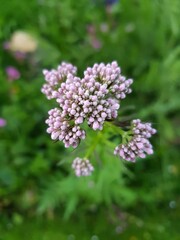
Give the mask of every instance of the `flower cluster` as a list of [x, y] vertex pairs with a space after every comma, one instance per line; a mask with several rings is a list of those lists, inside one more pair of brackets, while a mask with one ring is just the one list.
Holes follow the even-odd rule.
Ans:
[[80, 177], [81, 176], [87, 176], [92, 175], [90, 174], [94, 171], [94, 167], [91, 164], [88, 159], [85, 159], [78, 158], [74, 159], [74, 160], [72, 164], [72, 168], [74, 169], [76, 176]]
[[[106, 64], [102, 63], [98, 64], [97, 63], [85, 70], [82, 78], [77, 76], [77, 68], [70, 63], [62, 62], [57, 69], [45, 70], [43, 72], [46, 81], [41, 90], [48, 99], [55, 99], [58, 106], [48, 112], [49, 116], [45, 123], [48, 125], [47, 131], [53, 140], [58, 140], [63, 142], [65, 147], [67, 148], [71, 147], [76, 148], [79, 144], [81, 140], [85, 139], [86, 133], [82, 126], [85, 121], [92, 130], [102, 130], [104, 125], [105, 121], [109, 121], [114, 122], [118, 115], [118, 111], [121, 101], [125, 98], [127, 94], [131, 93], [131, 85], [134, 81], [131, 79], [127, 79], [121, 74], [121, 70], [116, 61], [112, 61], [114, 62]], [[129, 132], [122, 129], [119, 131], [122, 136], [122, 143], [114, 149], [114, 154], [128, 161], [135, 162], [137, 157], [145, 158], [147, 154], [153, 154], [153, 149], [149, 139], [157, 131], [151, 127], [151, 123], [143, 123], [138, 119], [132, 121]], [[88, 159], [76, 158], [73, 162], [72, 166], [77, 176], [89, 176], [94, 169]]]
[[0, 128], [3, 127], [5, 127], [7, 123], [5, 119], [4, 118], [0, 118]]
[[77, 71], [77, 68], [71, 64], [70, 63], [62, 62], [61, 65], [58, 66], [57, 69], [53, 69], [49, 71], [47, 70], [43, 70], [43, 72], [45, 79], [47, 83], [43, 85], [42, 90], [41, 88], [42, 93], [43, 93], [46, 95], [47, 99], [51, 99], [54, 98], [53, 93], [54, 95], [57, 89], [58, 89], [60, 84], [64, 81], [66, 80], [68, 74], [71, 74], [75, 76]]
[[49, 110], [49, 117], [46, 121], [46, 122], [49, 126], [47, 130], [47, 132], [51, 134], [51, 138], [54, 140], [58, 139], [63, 142], [66, 148], [70, 147], [71, 146], [75, 148], [78, 146], [80, 140], [85, 138], [85, 131], [80, 129], [81, 128], [77, 125], [71, 125], [71, 122], [66, 119], [65, 116], [62, 116], [62, 112], [57, 108], [56, 108]]
[[95, 130], [102, 130], [104, 122], [107, 120], [111, 120], [117, 118], [118, 112], [120, 105], [119, 101], [127, 96], [125, 95], [131, 93], [130, 85], [133, 83], [132, 79], [127, 79], [121, 75], [121, 71], [116, 61], [106, 65], [104, 63], [96, 64], [91, 68], [89, 67], [84, 71], [84, 75], [82, 79], [76, 76], [75, 76], [77, 69], [73, 65], [66, 63], [62, 63], [57, 70], [44, 70], [45, 79], [48, 83], [43, 86], [42, 91], [47, 97], [48, 99], [55, 98], [60, 107], [49, 111], [49, 119], [45, 122], [50, 126], [47, 130], [51, 135], [51, 139], [58, 139], [64, 142], [65, 147], [77, 147], [81, 139], [85, 139], [85, 131], [81, 129], [81, 125], [86, 119], [88, 126]]
[[20, 73], [16, 68], [12, 66], [8, 66], [6, 69], [6, 73], [9, 81], [11, 81], [16, 80], [20, 78]]
[[142, 123], [141, 120], [137, 119], [138, 120], [133, 120], [132, 123], [131, 129], [132, 133], [131, 140], [124, 144], [121, 144], [115, 148], [114, 153], [116, 155], [118, 155], [125, 160], [133, 162], [135, 162], [135, 161], [137, 157], [144, 158], [145, 158], [147, 154], [153, 154], [153, 149], [151, 144], [148, 139], [154, 134], [156, 133], [156, 131], [153, 127], [152, 129], [151, 123]]
[[105, 86], [108, 91], [107, 93], [111, 93], [115, 99], [123, 99], [127, 96], [125, 95], [128, 94], [132, 92], [131, 88], [130, 90], [130, 86], [133, 82], [133, 80], [131, 79], [126, 80], [126, 78], [125, 77], [121, 75], [121, 70], [116, 61], [115, 61], [110, 64], [105, 65], [104, 63], [98, 64], [93, 64], [95, 65], [91, 68], [89, 67], [84, 73], [85, 76], [87, 77], [96, 79], [96, 80]]

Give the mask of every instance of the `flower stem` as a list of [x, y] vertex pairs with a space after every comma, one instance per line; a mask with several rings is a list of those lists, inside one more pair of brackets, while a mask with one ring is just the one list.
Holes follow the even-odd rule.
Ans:
[[93, 143], [88, 150], [85, 156], [85, 158], [87, 158], [88, 159], [94, 151], [94, 150], [99, 142], [100, 142], [100, 140], [102, 137], [102, 133], [99, 131], [96, 137], [95, 141], [93, 141]]
[[123, 133], [127, 133], [119, 127], [113, 124], [113, 122], [105, 122], [105, 125], [111, 129], [114, 130], [112, 131], [118, 133], [122, 136], [125, 134]]

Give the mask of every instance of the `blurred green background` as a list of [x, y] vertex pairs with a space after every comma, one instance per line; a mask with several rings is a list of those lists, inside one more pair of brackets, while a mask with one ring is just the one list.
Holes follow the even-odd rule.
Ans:
[[[180, 0], [154, 0], [109, 1], [83, 0], [22, 0], [0, 0], [0, 115], [1, 120], [0, 133], [0, 239], [5, 240], [27, 239], [32, 240], [112, 240], [120, 239], [133, 240], [178, 240], [179, 199], [178, 178], [179, 173], [180, 117], [180, 92]], [[46, 131], [45, 120], [49, 109], [54, 107], [54, 103], [46, 100], [40, 90], [43, 83], [42, 68], [54, 68], [63, 60], [70, 62], [78, 67], [80, 76], [85, 68], [92, 65], [96, 62], [108, 62], [117, 60], [122, 69], [123, 74], [134, 79], [133, 92], [122, 103], [122, 115], [131, 115], [135, 118], [141, 118], [145, 121], [151, 121], [159, 133], [153, 137], [152, 143], [156, 154], [144, 160], [138, 160], [136, 164], [126, 164], [114, 157], [110, 148], [106, 152], [107, 146], [99, 145], [97, 150], [101, 156], [101, 162], [95, 165], [96, 170], [93, 175], [85, 179], [76, 178], [71, 169], [71, 161], [81, 152], [82, 148], [73, 152], [65, 150], [61, 143], [53, 143]], [[93, 136], [89, 141], [93, 141]]]

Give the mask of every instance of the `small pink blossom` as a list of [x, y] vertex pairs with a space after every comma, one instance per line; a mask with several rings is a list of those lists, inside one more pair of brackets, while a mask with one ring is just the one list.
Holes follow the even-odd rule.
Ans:
[[151, 123], [142, 123], [140, 119], [137, 119], [132, 121], [132, 126], [131, 124], [132, 132], [132, 137], [130, 141], [125, 144], [121, 144], [115, 148], [114, 153], [116, 155], [118, 155], [123, 159], [127, 161], [135, 162], [137, 157], [141, 158], [145, 158], [147, 154], [148, 155], [154, 154], [153, 153], [153, 148], [149, 140], [150, 137], [157, 132], [156, 131], [154, 128], [153, 129]]
[[91, 174], [94, 170], [94, 168], [88, 159], [82, 159], [78, 157], [75, 159], [74, 160], [72, 164], [72, 168], [74, 169], [76, 176], [80, 177], [81, 176], [87, 176], [91, 175]]
[[19, 70], [12, 66], [10, 66], [6, 68], [6, 73], [8, 77], [9, 80], [11, 81], [16, 80], [20, 78], [20, 74]]
[[0, 119], [0, 127], [2, 127], [6, 126], [7, 123], [5, 119], [1, 118]]

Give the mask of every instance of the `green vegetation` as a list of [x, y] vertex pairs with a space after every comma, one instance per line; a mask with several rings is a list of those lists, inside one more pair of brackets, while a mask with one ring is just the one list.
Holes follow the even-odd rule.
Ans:
[[108, 212], [97, 211], [99, 213], [87, 213], [85, 216], [81, 215], [68, 221], [63, 221], [58, 218], [44, 221], [41, 217], [32, 222], [26, 222], [20, 223], [16, 215], [16, 223], [12, 224], [7, 224], [5, 229], [3, 229], [2, 233], [1, 238], [6, 240], [27, 239], [34, 240], [38, 239], [47, 240], [51, 239], [56, 240], [73, 240], [77, 239], [86, 240], [93, 240], [110, 239], [115, 240], [119, 239], [126, 240], [159, 240], [163, 239], [166, 240], [170, 239], [177, 240], [179, 239], [178, 230], [177, 216], [176, 210], [172, 209], [166, 209], [166, 214], [168, 214], [168, 219], [164, 211], [162, 212], [159, 210], [153, 213], [147, 215], [147, 212], [142, 214], [142, 212], [138, 214], [138, 217], [127, 213], [122, 213], [116, 209], [118, 216], [113, 216], [114, 211]]
[[[136, 0], [132, 1], [122, 0], [107, 8], [103, 1], [45, 0], [36, 0], [28, 1], [13, 0], [1, 2], [0, 13], [0, 118], [6, 119], [7, 125], [0, 128], [0, 239], [7, 240], [23, 239], [62, 240], [84, 239], [99, 240], [93, 234], [104, 240], [114, 239], [145, 240], [178, 239], [178, 191], [180, 129], [178, 126], [180, 121], [179, 83], [180, 71], [180, 1], [154, 0]], [[86, 143], [82, 143], [76, 151], [66, 150], [60, 142], [54, 143], [46, 132], [46, 125], [47, 111], [54, 107], [54, 103], [45, 99], [40, 90], [44, 81], [42, 73], [42, 69], [46, 68], [50, 69], [56, 67], [63, 60], [70, 62], [78, 67], [80, 76], [85, 68], [97, 62], [108, 62], [117, 60], [122, 69], [123, 74], [134, 79], [132, 87], [133, 92], [122, 102], [120, 116], [125, 118], [130, 116], [152, 122], [158, 133], [153, 137], [154, 155], [144, 160], [138, 160], [136, 164], [125, 163], [113, 156], [113, 149], [116, 143], [114, 139], [110, 145], [102, 141], [98, 145], [94, 154], [91, 159], [96, 168], [93, 175], [85, 179], [76, 178], [71, 169], [71, 162], [77, 156], [81, 156], [82, 152], [91, 145], [96, 137], [96, 133], [89, 131]], [[25, 58], [19, 57], [10, 49], [4, 49], [5, 43], [10, 42], [13, 34], [17, 31], [23, 31], [33, 36], [38, 45], [34, 50], [25, 54]], [[12, 81], [7, 77], [6, 70], [7, 66], [13, 66], [18, 69], [21, 75], [19, 79]], [[21, 47], [28, 48], [28, 43], [22, 41]], [[120, 234], [121, 228], [126, 228]]]

